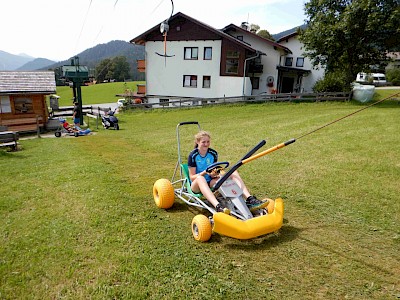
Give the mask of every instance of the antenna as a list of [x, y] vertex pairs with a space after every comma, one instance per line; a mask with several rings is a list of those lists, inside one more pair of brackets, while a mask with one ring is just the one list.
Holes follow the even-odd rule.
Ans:
[[171, 0], [172, 7], [172, 11], [170, 17], [164, 21], [160, 24], [160, 31], [162, 34], [164, 38], [164, 54], [159, 54], [161, 53], [156, 52], [157, 55], [164, 57], [165, 61], [165, 66], [166, 64], [166, 58], [176, 56], [174, 55], [167, 55], [167, 36], [169, 29], [169, 20], [172, 16], [174, 11], [174, 5], [173, 0]]

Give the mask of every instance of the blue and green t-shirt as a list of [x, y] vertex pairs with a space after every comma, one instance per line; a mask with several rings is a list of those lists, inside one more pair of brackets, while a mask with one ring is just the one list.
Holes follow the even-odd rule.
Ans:
[[[195, 149], [191, 151], [188, 157], [188, 166], [191, 167], [196, 167], [196, 173], [199, 173], [205, 170], [210, 165], [218, 161], [218, 152], [211, 148], [208, 148], [208, 150], [205, 156], [200, 155], [198, 148], [195, 148]], [[210, 182], [212, 178], [207, 174], [205, 176], [206, 182]]]

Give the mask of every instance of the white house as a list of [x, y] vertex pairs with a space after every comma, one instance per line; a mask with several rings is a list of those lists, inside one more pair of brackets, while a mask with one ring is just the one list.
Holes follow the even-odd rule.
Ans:
[[281, 85], [279, 90], [283, 92], [290, 92], [290, 88], [293, 87], [293, 91], [298, 92], [312, 92], [312, 88], [317, 80], [321, 79], [324, 75], [325, 69], [320, 66], [314, 69], [309, 58], [303, 56], [303, 51], [304, 52], [302, 43], [299, 41], [297, 31], [282, 37], [276, 42], [289, 48], [292, 53], [287, 55], [280, 60], [279, 67], [281, 72], [279, 76], [281, 80]]
[[[246, 70], [246, 76], [249, 77], [252, 85], [251, 93], [247, 93], [244, 95], [255, 95], [264, 93], [268, 93], [270, 94], [276, 91], [280, 91], [279, 86], [279, 77], [280, 73], [277, 67], [281, 58], [291, 54], [292, 53], [290, 49], [268, 39], [266, 39], [248, 30], [246, 23], [243, 23], [241, 27], [231, 24], [222, 29], [222, 31], [242, 41], [258, 51], [258, 52], [262, 54], [254, 58], [248, 58]], [[294, 92], [292, 90], [288, 92]]]
[[168, 21], [169, 28], [166, 37], [160, 32], [160, 26], [155, 26], [129, 42], [145, 46], [146, 97], [149, 103], [168, 103], [177, 98], [220, 98], [224, 97], [257, 95], [262, 93], [283, 92], [293, 92], [306, 89], [296, 86], [302, 83], [302, 77], [312, 71], [304, 65], [300, 67], [293, 67], [282, 65], [288, 58], [294, 56], [293, 51], [289, 47], [263, 38], [247, 30], [232, 24], [227, 26], [223, 30], [218, 30], [210, 26], [179, 12], [171, 17]]

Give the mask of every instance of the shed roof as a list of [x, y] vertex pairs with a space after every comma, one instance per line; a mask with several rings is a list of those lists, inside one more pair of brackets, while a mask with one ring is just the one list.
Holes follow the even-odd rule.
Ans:
[[26, 93], [35, 94], [51, 94], [56, 92], [56, 88], [55, 75], [53, 71], [0, 71], [0, 94], [14, 94], [21, 93], [28, 94]]

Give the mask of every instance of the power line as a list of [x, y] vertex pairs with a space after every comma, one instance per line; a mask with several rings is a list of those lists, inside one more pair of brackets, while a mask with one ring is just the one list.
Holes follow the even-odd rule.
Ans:
[[92, 3], [93, 0], [90, 0], [89, 6], [86, 13], [83, 24], [82, 25], [78, 38], [76, 43], [74, 52], [78, 51], [77, 50], [78, 45], [84, 28], [89, 12], [91, 7]]
[[400, 93], [397, 93], [380, 100], [369, 105], [351, 113], [335, 120], [328, 123], [313, 130], [302, 135], [295, 139], [296, 140], [300, 139], [322, 129], [340, 121], [344, 119], [354, 115], [362, 111], [380, 103], [384, 101], [394, 97], [400, 94]]

